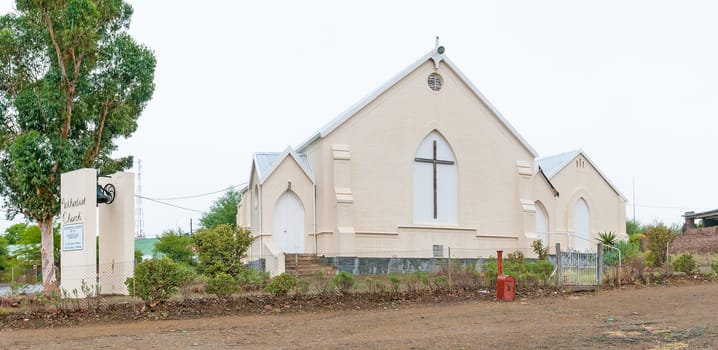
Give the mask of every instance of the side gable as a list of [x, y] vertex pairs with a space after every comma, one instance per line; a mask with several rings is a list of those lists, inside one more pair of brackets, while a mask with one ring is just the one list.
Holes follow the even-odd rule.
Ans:
[[309, 180], [313, 183], [315, 183], [314, 176], [309, 161], [305, 155], [296, 153], [290, 146], [283, 153], [272, 152], [268, 152], [254, 153], [252, 171], [256, 173], [259, 185], [263, 184], [280, 165], [285, 158], [292, 158], [297, 163]]
[[299, 152], [303, 152], [308, 147], [317, 141], [327, 136], [346, 122], [376, 99], [420, 67], [429, 60], [433, 61], [436, 68], [443, 61], [459, 78], [471, 91], [491, 112], [498, 120], [502, 126], [506, 128], [513, 137], [534, 157], [539, 156], [536, 152], [526, 141], [468, 79], [455, 64], [444, 55], [439, 53], [438, 48], [429, 52], [411, 65], [406, 68], [377, 89], [342, 113], [301, 144], [297, 149]]
[[620, 192], [616, 186], [614, 186], [595, 164], [585, 153], [584, 150], [576, 150], [567, 152], [556, 155], [543, 158], [536, 160], [536, 172], [542, 171], [549, 181], [555, 176], [565, 169], [570, 164], [575, 161], [577, 157], [582, 156], [593, 168], [607, 185], [619, 196], [625, 201], [628, 199]]

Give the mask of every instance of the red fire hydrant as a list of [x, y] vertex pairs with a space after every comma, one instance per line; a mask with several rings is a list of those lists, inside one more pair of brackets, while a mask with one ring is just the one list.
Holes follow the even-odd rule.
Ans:
[[503, 251], [499, 250], [497, 252], [497, 269], [498, 274], [496, 284], [496, 299], [498, 300], [513, 301], [515, 297], [515, 282], [512, 276], [503, 276], [502, 259], [502, 255]]

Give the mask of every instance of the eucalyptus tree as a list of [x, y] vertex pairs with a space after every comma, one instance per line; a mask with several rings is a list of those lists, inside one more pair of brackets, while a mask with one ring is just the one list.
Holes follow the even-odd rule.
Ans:
[[37, 222], [42, 232], [41, 246], [43, 282], [46, 290], [56, 286], [53, 259], [53, 222], [60, 212], [59, 199], [60, 175], [64, 172], [86, 167], [97, 168], [102, 175], [132, 167], [132, 157], [112, 158], [112, 152], [116, 150], [115, 139], [129, 136], [137, 129], [137, 120], [154, 91], [155, 56], [150, 49], [136, 42], [128, 33], [133, 8], [121, 0], [16, 0], [14, 12], [0, 16], [0, 190], [9, 217], [21, 214]]

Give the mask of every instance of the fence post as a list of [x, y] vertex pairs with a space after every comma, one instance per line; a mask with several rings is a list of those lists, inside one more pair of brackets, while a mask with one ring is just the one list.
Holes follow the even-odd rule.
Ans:
[[562, 262], [561, 255], [560, 243], [556, 243], [556, 249], [555, 247], [556, 255], [556, 259], [557, 277], [556, 286], [561, 286], [563, 278]]
[[598, 244], [597, 242], [597, 251], [596, 272], [596, 276], [597, 280], [595, 284], [600, 285], [602, 280], [603, 260], [603, 244], [599, 242]]
[[448, 277], [450, 285], [453, 285], [452, 276], [452, 267], [453, 269], [451, 258], [451, 249], [450, 247], [446, 247], [448, 248]]

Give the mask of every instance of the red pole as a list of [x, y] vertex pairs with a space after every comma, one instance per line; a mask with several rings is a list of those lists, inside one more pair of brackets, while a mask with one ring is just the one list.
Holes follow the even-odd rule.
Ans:
[[502, 262], [502, 255], [503, 251], [502, 250], [498, 250], [497, 253], [497, 266], [498, 276], [499, 276], [503, 275]]

